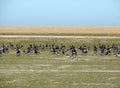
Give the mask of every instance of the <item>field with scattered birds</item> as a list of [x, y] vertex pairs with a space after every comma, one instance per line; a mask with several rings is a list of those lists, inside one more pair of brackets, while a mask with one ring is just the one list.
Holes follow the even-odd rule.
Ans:
[[[111, 51], [112, 52], [107, 54], [105, 53], [101, 54], [101, 52], [99, 49], [100, 44], [104, 44], [107, 47], [116, 46], [120, 46], [120, 39], [94, 39], [90, 38], [85, 39], [77, 38], [68, 39], [64, 38], [61, 39], [57, 38], [0, 38], [0, 46], [3, 51], [4, 49], [2, 48], [6, 47], [8, 48], [4, 53], [0, 52], [1, 53], [0, 60], [0, 88], [120, 88], [120, 58], [119, 56], [115, 56], [115, 52]], [[60, 52], [55, 52], [51, 51], [51, 45], [56, 45], [61, 46], [61, 44], [65, 46], [66, 50], [64, 54]], [[38, 48], [36, 49], [40, 52], [38, 54], [25, 52], [26, 48], [27, 49], [29, 50], [28, 46], [30, 46], [30, 44]], [[71, 57], [70, 45], [74, 46], [77, 53], [76, 57], [72, 58]], [[82, 53], [79, 47], [81, 46], [87, 46], [88, 48], [88, 52], [84, 54], [85, 53]], [[95, 45], [98, 49], [96, 53], [94, 51], [94, 47]], [[18, 55], [16, 54], [19, 50], [20, 48], [20, 54]], [[17, 51], [17, 47], [21, 47], [18, 49]], [[47, 44], [48, 46], [45, 45]]]

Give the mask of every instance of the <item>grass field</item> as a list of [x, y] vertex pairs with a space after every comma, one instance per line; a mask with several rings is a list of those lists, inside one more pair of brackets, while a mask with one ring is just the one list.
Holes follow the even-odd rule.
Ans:
[[[16, 58], [15, 51], [11, 50], [8, 54], [3, 55], [0, 59], [0, 88], [120, 88], [120, 58], [116, 57], [112, 56], [114, 55], [106, 56], [94, 55], [93, 56], [92, 51], [86, 56], [80, 54], [80, 51], [78, 54], [77, 59], [73, 60], [69, 58], [65, 56], [67, 55], [61, 55], [57, 56], [52, 54], [52, 53], [47, 50], [44, 51], [40, 50], [41, 54], [37, 56], [32, 54], [30, 55], [21, 54], [21, 56], [17, 57]], [[15, 39], [11, 39], [3, 38], [5, 39], [0, 39], [0, 44], [4, 43], [8, 44], [9, 42], [16, 43], [20, 43], [24, 45], [24, 47], [25, 47], [31, 43], [33, 44], [36, 43], [37, 45], [46, 43], [46, 41], [50, 43], [51, 45], [54, 41], [55, 44], [60, 44], [62, 43], [68, 46], [72, 44], [74, 44], [77, 48], [82, 44], [84, 43], [92, 47], [93, 44], [103, 43], [107, 45], [111, 45], [113, 43], [120, 45], [120, 39], [58, 39], [30, 39], [25, 38], [19, 39], [13, 38]]]
[[74, 60], [70, 59], [65, 56], [56, 56], [50, 53], [42, 52], [40, 53], [42, 54], [37, 56], [33, 55], [24, 55], [24, 54], [19, 57], [17, 57], [15, 56], [15, 52], [11, 52], [7, 55], [2, 57], [0, 57], [0, 88], [120, 88], [120, 58], [117, 58], [113, 56], [90, 56], [92, 55], [82, 56], [80, 55], [76, 58], [79, 60]]
[[39, 35], [109, 35], [114, 36], [112, 35], [116, 36], [120, 36], [120, 27], [118, 26], [113, 26], [109, 27], [111, 26], [107, 26], [99, 27], [99, 26], [93, 27], [91, 26], [92, 27], [87, 26], [89, 27], [72, 26], [57, 27], [53, 26], [55, 27], [51, 27], [47, 26], [49, 27], [42, 26], [38, 27], [40, 26], [36, 27], [35, 25], [35, 27], [31, 26], [25, 26], [21, 27], [17, 26], [7, 26], [9, 27], [5, 26], [0, 26], [0, 34], [5, 34], [3, 35], [8, 34], [22, 34], [26, 35], [30, 34]]
[[87, 39], [81, 38], [83, 39], [79, 38], [73, 38], [75, 39], [71, 38], [72, 39], [62, 38], [63, 39], [59, 38], [61, 39], [57, 38], [52, 38], [54, 39], [50, 38], [10, 38], [12, 39], [6, 38], [0, 38], [0, 44], [5, 43], [6, 44], [11, 42], [12, 43], [17, 44], [15, 43], [20, 43], [24, 45], [25, 47], [29, 45], [30, 43], [39, 45], [40, 44], [46, 44], [46, 42], [50, 44], [54, 44], [52, 43], [59, 44], [60, 46], [61, 43], [64, 44], [69, 47], [69, 46], [73, 44], [74, 45], [75, 45], [77, 49], [80, 45], [85, 44], [88, 46], [92, 47], [94, 44], [97, 45], [100, 43], [108, 45], [112, 45], [113, 43], [117, 43], [115, 44], [120, 45], [120, 39], [119, 38], [115, 39], [107, 39], [103, 38], [105, 39], [101, 39], [93, 38], [95, 39], [89, 38], [85, 38]]

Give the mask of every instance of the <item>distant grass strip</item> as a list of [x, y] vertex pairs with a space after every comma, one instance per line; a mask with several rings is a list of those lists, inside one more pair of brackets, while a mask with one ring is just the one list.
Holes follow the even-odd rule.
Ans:
[[118, 33], [113, 34], [115, 33], [112, 34], [108, 34], [106, 33], [102, 34], [104, 33], [98, 34], [99, 33], [95, 34], [87, 34], [73, 33], [0, 33], [0, 35], [38, 35], [51, 36], [120, 36], [120, 34]]

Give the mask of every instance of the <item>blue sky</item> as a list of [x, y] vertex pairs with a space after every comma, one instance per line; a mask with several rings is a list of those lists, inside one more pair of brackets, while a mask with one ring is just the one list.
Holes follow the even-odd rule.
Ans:
[[0, 0], [0, 26], [120, 26], [120, 0]]

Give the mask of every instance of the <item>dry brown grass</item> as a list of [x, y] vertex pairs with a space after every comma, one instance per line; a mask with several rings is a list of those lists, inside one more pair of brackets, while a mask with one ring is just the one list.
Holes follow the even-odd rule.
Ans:
[[96, 27], [94, 27], [90, 26], [92, 27], [88, 27], [72, 26], [62, 26], [64, 27], [60, 26], [62, 27], [59, 26], [55, 27], [57, 26], [52, 27], [46, 26], [0, 26], [0, 31], [1, 35], [3, 33], [9, 33], [7, 34], [12, 33], [14, 34], [18, 33], [22, 33], [29, 34], [33, 33], [40, 34], [55, 33], [66, 33], [81, 34], [120, 34], [120, 26], [106, 26], [98, 27], [100, 26]]

